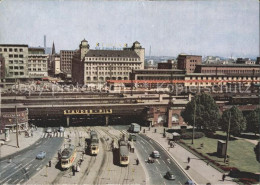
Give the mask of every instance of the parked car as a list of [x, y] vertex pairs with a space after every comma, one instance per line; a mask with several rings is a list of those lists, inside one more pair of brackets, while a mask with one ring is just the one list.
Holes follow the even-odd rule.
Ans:
[[41, 152], [37, 154], [36, 159], [44, 159], [46, 156], [46, 152], [44, 151], [39, 151]]
[[46, 130], [47, 133], [51, 133], [52, 131], [52, 130], [49, 126]]
[[157, 151], [153, 151], [152, 153], [152, 157], [155, 158], [160, 158], [160, 153]]
[[60, 126], [62, 127], [59, 127], [59, 132], [64, 132], [64, 127]]
[[165, 176], [166, 179], [171, 180], [175, 180], [176, 176], [172, 173], [174, 172], [168, 171]]

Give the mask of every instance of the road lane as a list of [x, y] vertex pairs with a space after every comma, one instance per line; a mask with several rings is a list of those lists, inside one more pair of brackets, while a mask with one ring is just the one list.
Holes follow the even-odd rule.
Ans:
[[[38, 143], [28, 148], [23, 150], [16, 155], [12, 155], [12, 160], [10, 164], [8, 160], [4, 159], [0, 161], [0, 165], [1, 177], [0, 184], [6, 183], [11, 184], [19, 183], [23, 183], [25, 182], [34, 175], [38, 171], [37, 168], [45, 166], [53, 157], [53, 156], [57, 154], [57, 151], [60, 147], [63, 142], [64, 138], [42, 138]], [[46, 151], [46, 157], [42, 160], [40, 160], [36, 159], [36, 155], [41, 151]], [[37, 148], [35, 146], [41, 146]]]
[[[159, 151], [159, 152], [161, 156], [160, 158], [155, 160], [155, 163], [151, 164], [147, 163], [144, 164], [147, 169], [150, 180], [149, 179], [150, 184], [179, 184], [183, 184], [188, 181], [188, 178], [174, 162], [166, 151], [160, 146], [156, 143], [151, 141], [151, 139], [144, 135], [138, 133], [137, 138], [137, 142], [135, 142], [135, 146], [138, 151], [141, 155], [141, 159], [139, 160], [147, 160], [150, 154], [155, 150]], [[172, 171], [176, 177], [177, 178], [173, 181], [168, 180], [164, 178], [164, 174], [165, 175], [167, 171]], [[143, 148], [144, 146], [145, 150]]]

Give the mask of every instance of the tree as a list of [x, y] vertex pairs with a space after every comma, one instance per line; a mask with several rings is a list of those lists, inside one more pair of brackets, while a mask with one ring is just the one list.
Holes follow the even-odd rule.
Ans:
[[195, 125], [197, 128], [211, 130], [211, 131], [215, 131], [218, 127], [219, 120], [220, 118], [220, 114], [219, 109], [216, 103], [213, 98], [210, 95], [203, 93], [200, 95], [196, 95], [186, 106], [184, 111], [182, 111], [181, 115], [186, 123], [190, 125], [194, 125], [194, 111], [195, 113]]
[[247, 131], [255, 133], [256, 136], [256, 133], [259, 133], [259, 127], [260, 117], [259, 119], [260, 115], [260, 108], [256, 109], [255, 110], [250, 112], [246, 117], [247, 123]]
[[222, 130], [227, 132], [229, 121], [229, 117], [230, 119], [230, 134], [235, 135], [235, 136], [240, 134], [240, 133], [246, 129], [246, 120], [244, 116], [243, 115], [241, 110], [239, 110], [237, 106], [234, 106], [227, 110], [226, 110], [223, 112], [220, 124], [221, 124]]

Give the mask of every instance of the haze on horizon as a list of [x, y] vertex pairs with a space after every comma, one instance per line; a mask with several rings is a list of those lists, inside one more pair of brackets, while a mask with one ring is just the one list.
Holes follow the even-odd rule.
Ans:
[[81, 40], [85, 39], [89, 41], [90, 48], [94, 49], [97, 43], [106, 45], [122, 46], [126, 43], [130, 46], [135, 40], [139, 41], [146, 50], [146, 55], [149, 55], [149, 49], [151, 45], [151, 55], [156, 56], [176, 56], [181, 53], [194, 54], [205, 56], [209, 55], [227, 57], [233, 56], [240, 57], [254, 57], [259, 56], [259, 2], [256, 0], [223, 0], [179, 1], [84, 1], [62, 0], [2, 0], [0, 3], [0, 44], [27, 44], [34, 47], [43, 46], [43, 36], [47, 35], [47, 46], [51, 47], [54, 40], [56, 51], [63, 49], [78, 49]]

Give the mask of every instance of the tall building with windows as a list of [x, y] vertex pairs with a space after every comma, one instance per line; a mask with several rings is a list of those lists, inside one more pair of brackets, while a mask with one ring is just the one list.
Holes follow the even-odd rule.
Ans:
[[60, 65], [61, 71], [65, 74], [67, 78], [71, 78], [72, 68], [72, 60], [73, 56], [75, 53], [75, 51], [73, 50], [60, 50]]
[[49, 55], [45, 54], [45, 49], [43, 48], [29, 48], [28, 61], [28, 68], [29, 78], [40, 78], [48, 76], [48, 66], [47, 60], [48, 56]]
[[195, 70], [196, 65], [198, 65], [202, 63], [202, 56], [192, 55], [180, 54], [177, 59], [177, 69], [184, 70], [186, 70], [186, 73], [193, 73]]
[[79, 47], [73, 58], [72, 63], [72, 79], [73, 83], [83, 84], [96, 83], [103, 83], [110, 79], [115, 80], [128, 80], [130, 72], [135, 69], [144, 69], [145, 50], [137, 41], [133, 43], [132, 47], [128, 48], [124, 48], [121, 50], [94, 50], [90, 49], [88, 42], [84, 39], [81, 43]]
[[21, 80], [27, 78], [28, 78], [28, 45], [12, 44], [1, 44], [0, 47], [0, 53], [3, 57], [5, 62], [5, 78], [10, 80], [7, 81], [13, 81], [16, 79]]
[[4, 80], [5, 76], [5, 61], [3, 56], [2, 55], [1, 53], [0, 55], [0, 74], [1, 72], [0, 76], [1, 80], [0, 80], [1, 82], [3, 78]]

